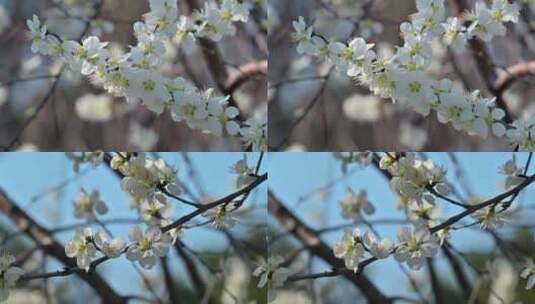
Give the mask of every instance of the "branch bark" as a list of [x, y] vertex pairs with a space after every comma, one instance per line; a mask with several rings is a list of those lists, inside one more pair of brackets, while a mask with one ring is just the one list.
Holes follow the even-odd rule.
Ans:
[[532, 61], [519, 63], [507, 68], [503, 74], [499, 76], [497, 80], [495, 85], [498, 96], [502, 96], [505, 92], [514, 82], [520, 78], [525, 77], [531, 75], [535, 75], [535, 60]]
[[[14, 203], [4, 190], [0, 189], [0, 212], [4, 213], [21, 231], [25, 231], [29, 237], [41, 247], [46, 254], [52, 256], [65, 265], [68, 269], [60, 272], [67, 272], [71, 269], [78, 269], [74, 260], [66, 256], [64, 248], [53, 236], [49, 230], [39, 224]], [[126, 298], [121, 296], [115, 292], [109, 284], [96, 272], [73, 272], [91, 286], [104, 302], [111, 303], [123, 304], [127, 302]]]
[[268, 68], [268, 64], [267, 60], [259, 60], [261, 61], [256, 61], [248, 63], [239, 67], [238, 69], [239, 71], [235, 73], [230, 75], [226, 81], [225, 86], [225, 94], [231, 94], [244, 83], [252, 77], [259, 75], [266, 75]]

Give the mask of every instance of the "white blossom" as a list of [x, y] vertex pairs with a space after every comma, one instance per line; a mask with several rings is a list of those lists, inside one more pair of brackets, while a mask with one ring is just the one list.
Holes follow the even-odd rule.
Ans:
[[127, 258], [132, 261], [138, 261], [143, 268], [150, 269], [156, 264], [156, 257], [164, 257], [168, 252], [171, 240], [169, 234], [162, 234], [160, 228], [153, 226], [147, 228], [144, 233], [138, 225], [131, 228], [129, 237], [133, 243], [128, 248], [126, 254]]
[[499, 172], [506, 176], [505, 183], [505, 189], [510, 189], [522, 183], [526, 179], [521, 176], [523, 168], [517, 166], [516, 162], [516, 158], [513, 153], [513, 157], [501, 166]]
[[94, 245], [93, 240], [93, 234], [90, 228], [82, 229], [80, 228], [76, 230], [73, 239], [69, 241], [65, 247], [65, 252], [68, 257], [72, 258], [76, 257], [78, 267], [87, 271], [89, 271], [90, 267], [91, 259], [96, 257], [97, 251]]
[[525, 267], [521, 273], [520, 275], [521, 277], [522, 278], [527, 280], [526, 284], [525, 289], [532, 289], [535, 285], [535, 264], [532, 259], [528, 259]]
[[85, 189], [82, 188], [78, 198], [74, 201], [75, 207], [75, 212], [74, 214], [76, 218], [80, 218], [90, 220], [95, 220], [98, 214], [102, 215], [107, 213], [108, 209], [105, 203], [100, 198], [100, 193], [97, 189], [88, 194]]
[[387, 257], [391, 254], [394, 247], [394, 243], [390, 238], [378, 239], [376, 235], [369, 230], [364, 233], [363, 237], [363, 241], [370, 253], [375, 257], [379, 259], [383, 259]]
[[281, 266], [284, 262], [284, 259], [280, 256], [275, 255], [268, 258], [267, 262], [263, 260], [258, 267], [254, 270], [253, 275], [260, 278], [258, 284], [258, 288], [262, 288], [267, 285], [268, 287], [268, 302], [273, 302], [277, 297], [276, 293], [276, 289], [283, 286], [284, 283], [287, 279], [290, 274], [291, 273], [289, 269]]
[[254, 175], [254, 168], [248, 166], [247, 159], [247, 154], [243, 154], [242, 159], [238, 160], [231, 168], [231, 172], [236, 175], [237, 175], [236, 180], [236, 188], [241, 188], [250, 184], [255, 181], [256, 177]]
[[126, 245], [126, 243], [123, 239], [119, 238], [109, 239], [106, 233], [102, 231], [98, 231], [96, 234], [94, 239], [95, 243], [102, 252], [105, 255], [110, 258], [115, 258], [121, 255]]
[[399, 232], [398, 237], [401, 244], [396, 249], [394, 255], [395, 259], [400, 262], [407, 262], [407, 264], [411, 269], [416, 270], [420, 269], [424, 262], [425, 258], [431, 258], [436, 254], [439, 244], [436, 236], [431, 234], [429, 230], [425, 227], [419, 228], [412, 232], [410, 227], [402, 227]]
[[228, 204], [222, 204], [206, 211], [202, 216], [209, 218], [215, 228], [219, 229], [223, 229], [232, 228], [238, 221], [234, 216]]
[[367, 192], [365, 190], [361, 190], [356, 194], [352, 189], [348, 188], [346, 192], [346, 197], [341, 203], [342, 213], [342, 217], [346, 219], [352, 219], [356, 222], [359, 223], [364, 221], [364, 214], [371, 215], [375, 212], [375, 208], [372, 203], [368, 200], [367, 196]]
[[46, 25], [42, 25], [39, 19], [36, 15], [33, 15], [32, 20], [27, 20], [27, 25], [30, 30], [30, 35], [32, 42], [31, 51], [35, 53], [39, 52], [45, 45], [45, 41], [47, 30]]
[[335, 257], [344, 259], [345, 267], [356, 272], [358, 271], [359, 263], [364, 256], [366, 251], [363, 245], [360, 230], [356, 228], [352, 230], [346, 229], [342, 237], [335, 245], [333, 250]]

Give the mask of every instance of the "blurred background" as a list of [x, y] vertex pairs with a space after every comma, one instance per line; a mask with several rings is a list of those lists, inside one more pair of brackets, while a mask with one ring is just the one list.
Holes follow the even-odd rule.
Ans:
[[[154, 298], [143, 280], [147, 279], [162, 303], [169, 303], [163, 267], [164, 261], [172, 279], [179, 303], [201, 303], [194, 284], [195, 276], [190, 267], [194, 269], [211, 297], [209, 303], [266, 303], [266, 289], [257, 289], [257, 279], [251, 274], [267, 251], [265, 236], [266, 204], [266, 185], [262, 184], [252, 192], [245, 204], [236, 213], [238, 222], [233, 228], [218, 230], [209, 224], [185, 230], [181, 240], [184, 244], [183, 252], [171, 247], [166, 259], [160, 261], [150, 270], [142, 270], [143, 277], [134, 269], [132, 263], [123, 256], [100, 265], [97, 271], [119, 295], [137, 295]], [[83, 220], [74, 218], [74, 201], [78, 196], [82, 187], [89, 192], [97, 188], [110, 211], [99, 218], [114, 235], [127, 240], [129, 228], [140, 223], [136, 211], [129, 209], [130, 198], [120, 187], [120, 180], [105, 164], [95, 168], [90, 165], [83, 165], [78, 175], [73, 172], [72, 162], [60, 153], [2, 153], [0, 157], [0, 186], [14, 202], [40, 224], [55, 231], [54, 236], [63, 245], [74, 236], [74, 225], [83, 224]], [[178, 170], [177, 179], [185, 189], [191, 190], [191, 194], [184, 194], [184, 198], [197, 202], [207, 202], [227, 195], [235, 191], [235, 175], [230, 173], [230, 166], [243, 157], [242, 153], [160, 153], [159, 157]], [[75, 275], [17, 284], [17, 289], [10, 290], [9, 303], [31, 304], [54, 303], [80, 303], [80, 299], [85, 299], [84, 303], [101, 303], [92, 289]], [[63, 265], [50, 256], [46, 256], [28, 237], [18, 231], [9, 218], [0, 212], [0, 247], [24, 262], [22, 267], [28, 272], [49, 272], [62, 269]], [[168, 200], [174, 207], [173, 219], [192, 211], [191, 207]], [[248, 166], [254, 166], [260, 154], [248, 153]], [[189, 222], [195, 224], [205, 222], [206, 218], [200, 216]], [[99, 225], [89, 225], [95, 231], [99, 229]], [[265, 172], [266, 166], [261, 166], [260, 174]]]
[[[398, 201], [384, 176], [373, 165], [363, 169], [355, 165], [350, 165], [346, 174], [342, 172], [339, 161], [328, 153], [270, 153], [269, 158], [269, 190], [296, 216], [319, 234], [321, 239], [331, 247], [342, 237], [345, 228], [358, 227], [363, 233], [368, 227], [363, 224], [357, 226], [351, 221], [342, 219], [340, 203], [345, 197], [348, 186], [356, 192], [362, 189], [367, 191], [369, 201], [375, 206], [375, 214], [365, 217], [383, 238], [388, 237], [398, 243], [397, 234], [400, 227], [408, 224], [403, 211], [396, 208]], [[444, 303], [534, 303], [535, 297], [533, 290], [525, 290], [526, 280], [520, 279], [519, 274], [527, 257], [535, 257], [535, 250], [533, 216], [535, 216], [534, 188], [532, 184], [522, 192], [513, 205], [514, 210], [503, 228], [487, 231], [482, 230], [479, 225], [451, 232], [452, 253], [468, 279], [468, 286], [473, 286], [474, 297], [472, 302], [468, 302], [454, 275], [454, 271], [443, 250], [439, 250], [433, 261]], [[487, 199], [503, 192], [504, 175], [498, 174], [498, 167], [511, 158], [511, 153], [425, 153], [425, 157], [448, 169], [447, 179], [463, 198], [476, 197]], [[410, 271], [404, 264], [402, 268], [392, 256], [366, 266], [364, 272], [385, 296], [401, 296], [415, 299], [417, 303], [434, 303], [428, 266], [417, 271]], [[278, 299], [273, 303], [326, 303], [349, 304], [364, 301], [358, 290], [345, 279], [337, 277], [286, 283], [278, 293]], [[269, 248], [270, 256], [279, 255], [288, 258], [298, 255], [289, 266], [293, 274], [305, 274], [331, 271], [331, 267], [318, 258], [312, 257], [301, 243], [282, 227], [276, 218], [269, 216], [268, 223], [270, 233]], [[458, 207], [438, 200], [437, 205], [441, 210], [439, 218], [444, 219], [462, 210]], [[528, 153], [516, 153], [517, 166], [525, 166]], [[474, 222], [473, 218], [467, 217], [459, 222], [458, 226]], [[426, 301], [421, 300], [415, 290], [415, 285]]]
[[[140, 105], [127, 104], [124, 98], [115, 98], [80, 75], [66, 72], [62, 73], [57, 86], [52, 86], [57, 79], [49, 75], [56, 75], [60, 68], [60, 63], [31, 52], [27, 31], [26, 21], [35, 13], [47, 25], [50, 31], [71, 39], [78, 38], [86, 25], [75, 16], [91, 16], [93, 6], [97, 0], [0, 0], [0, 147], [35, 150], [84, 151], [96, 149], [130, 151], [185, 151], [229, 151], [242, 150], [243, 146], [236, 138], [221, 138], [190, 129], [186, 124], [173, 121], [168, 111], [159, 116]], [[265, 4], [261, 1], [252, 1], [254, 6], [248, 23], [237, 24], [238, 30], [235, 36], [227, 37], [215, 45], [220, 54], [219, 77], [232, 77], [248, 64], [265, 61], [267, 57], [267, 48], [265, 22], [266, 16]], [[92, 23], [90, 34], [99, 36], [102, 41], [111, 41], [110, 49], [128, 50], [128, 46], [136, 43], [131, 24], [142, 19], [142, 15], [149, 11], [148, 0], [103, 0], [103, 5], [98, 14], [98, 19]], [[193, 81], [200, 89], [215, 88], [226, 79], [216, 79], [216, 73], [207, 63], [205, 55], [199, 44], [186, 49], [167, 42], [166, 62], [160, 67], [163, 74], [169, 76], [182, 76]], [[266, 115], [266, 79], [261, 73], [250, 77], [230, 92], [246, 118], [256, 115]], [[203, 7], [205, 0], [177, 0], [179, 4], [179, 14], [187, 14], [192, 7], [187, 4]], [[37, 105], [53, 90], [41, 110]]]
[[[384, 151], [504, 151], [512, 149], [505, 140], [493, 138], [485, 140], [456, 131], [452, 126], [439, 123], [435, 114], [424, 117], [410, 110], [405, 110], [387, 100], [383, 100], [370, 94], [367, 88], [360, 86], [347, 76], [330, 69], [329, 64], [310, 57], [299, 55], [292, 37], [293, 29], [292, 22], [301, 16], [325, 37], [346, 41], [351, 37], [361, 36], [376, 44], [375, 52], [390, 54], [402, 43], [398, 26], [416, 11], [414, 0], [395, 1], [391, 0], [269, 0], [270, 35], [269, 40], [269, 88], [268, 92], [269, 112], [270, 147], [274, 150], [347, 151], [361, 150]], [[521, 17], [517, 25], [507, 24], [508, 32], [506, 37], [497, 37], [487, 46], [498, 73], [504, 73], [503, 67], [535, 59], [535, 30], [532, 17], [535, 6], [530, 7], [522, 1], [515, 1], [523, 6]], [[457, 54], [436, 41], [433, 48], [435, 58], [428, 72], [434, 79], [448, 78], [471, 90], [480, 89], [486, 97], [491, 96], [477, 71], [475, 62], [469, 50]], [[504, 98], [515, 118], [530, 117], [535, 112], [533, 77], [528, 76], [517, 82], [506, 92]], [[367, 17], [363, 17], [363, 6], [367, 7]], [[476, 1], [464, 1], [472, 6]], [[359, 22], [361, 27], [357, 30], [355, 24]], [[450, 1], [445, 1], [447, 8]]]

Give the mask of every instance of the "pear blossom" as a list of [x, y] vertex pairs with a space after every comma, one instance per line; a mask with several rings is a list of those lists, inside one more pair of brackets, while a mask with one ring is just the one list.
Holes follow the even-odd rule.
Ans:
[[423, 265], [425, 258], [430, 258], [435, 255], [439, 246], [438, 240], [436, 236], [431, 234], [428, 228], [424, 227], [411, 231], [412, 229], [408, 227], [401, 227], [398, 236], [401, 243], [396, 249], [394, 255], [395, 259], [400, 262], [407, 262], [407, 264], [411, 269], [416, 270], [420, 269]]
[[500, 212], [496, 210], [496, 206], [491, 205], [478, 210], [471, 215], [479, 221], [482, 229], [489, 230], [501, 228], [505, 223], [507, 214], [504, 212]]
[[126, 242], [122, 239], [116, 238], [110, 240], [106, 233], [102, 231], [98, 231], [95, 235], [94, 239], [95, 243], [102, 252], [105, 255], [110, 258], [115, 258], [121, 255], [123, 251], [126, 246]]
[[253, 151], [261, 151], [266, 150], [267, 146], [267, 139], [268, 135], [267, 124], [267, 118], [264, 112], [257, 112], [254, 117], [249, 119], [245, 121], [244, 126], [241, 128], [240, 133], [244, 142], [246, 146], [250, 146]]
[[462, 23], [460, 19], [456, 17], [450, 17], [443, 25], [445, 32], [443, 40], [446, 45], [450, 45], [456, 50], [460, 50], [464, 48], [467, 42], [466, 27]]
[[203, 214], [204, 217], [209, 218], [213, 226], [217, 229], [223, 229], [232, 228], [238, 221], [234, 216], [234, 215], [227, 204], [223, 204], [208, 210]]
[[24, 273], [24, 272], [20, 267], [12, 266], [16, 260], [14, 256], [7, 254], [3, 253], [0, 257], [0, 302], [6, 301], [9, 296], [9, 288], [14, 287], [16, 283], [19, 279]]
[[160, 193], [158, 193], [153, 196], [145, 199], [141, 204], [139, 208], [139, 212], [142, 219], [148, 223], [154, 225], [156, 225], [167, 219], [171, 216], [172, 212], [171, 206], [167, 202], [166, 196]]
[[520, 277], [527, 280], [525, 288], [527, 290], [532, 289], [535, 285], [535, 264], [532, 259], [528, 259], [526, 263], [526, 265], [522, 272], [521, 271]]
[[293, 26], [295, 30], [294, 37], [297, 42], [298, 42], [297, 51], [300, 54], [304, 54], [312, 52], [314, 48], [314, 46], [311, 42], [313, 31], [313, 27], [307, 27], [303, 17], [299, 16], [298, 21], [293, 21]]
[[38, 17], [34, 14], [31, 20], [27, 20], [27, 25], [30, 30], [30, 34], [32, 42], [31, 49], [33, 53], [38, 53], [45, 45], [45, 41], [47, 30], [46, 25], [42, 25]]
[[253, 182], [256, 178], [254, 175], [254, 168], [248, 166], [247, 159], [247, 154], [243, 154], [243, 157], [239, 160], [232, 166], [231, 171], [233, 174], [237, 175], [236, 182], [236, 188], [241, 188]]
[[[246, 144], [253, 143], [255, 148], [265, 148], [264, 139], [265, 130], [264, 125], [260, 125], [262, 133], [257, 130], [257, 125], [251, 121], [242, 123], [239, 110], [228, 103], [229, 96], [217, 96], [211, 88], [202, 92], [193, 85], [183, 91], [178, 92], [175, 86], [177, 82], [187, 82], [181, 77], [171, 79], [163, 75], [160, 69], [167, 55], [165, 44], [172, 40], [180, 44], [194, 41], [199, 37], [218, 41], [224, 37], [233, 35], [236, 31], [235, 22], [247, 22], [251, 8], [250, 3], [234, 0], [223, 0], [221, 4], [206, 2], [203, 8], [195, 11], [189, 16], [178, 16], [177, 0], [149, 0], [150, 11], [143, 16], [144, 20], [133, 23], [134, 33], [137, 43], [130, 46], [128, 52], [112, 52], [108, 42], [101, 42], [97, 36], [87, 36], [80, 42], [72, 40], [61, 40], [57, 34], [47, 32], [47, 28], [35, 15], [27, 23], [31, 35], [33, 52], [49, 56], [66, 63], [69, 71], [78, 71], [90, 78], [95, 85], [99, 85], [112, 95], [125, 98], [127, 102], [134, 103], [141, 101], [148, 109], [158, 114], [162, 114], [166, 108], [171, 108], [173, 120], [185, 121], [189, 127], [218, 136], [228, 135], [238, 137]], [[107, 25], [97, 19], [89, 21], [97, 31], [106, 30]]]
[[94, 239], [92, 231], [90, 228], [86, 228], [82, 229], [77, 229], [73, 238], [69, 241], [65, 247], [65, 252], [68, 257], [72, 258], [76, 257], [77, 266], [82, 269], [89, 271], [90, 267], [91, 259], [96, 257], [97, 252], [96, 248], [94, 244]]
[[289, 269], [281, 266], [284, 262], [284, 259], [280, 256], [276, 255], [268, 258], [267, 262], [263, 260], [258, 267], [254, 270], [253, 275], [260, 278], [258, 284], [258, 288], [262, 288], [267, 285], [268, 287], [268, 302], [272, 302], [277, 298], [276, 289], [282, 287], [284, 283], [287, 279], [290, 274], [291, 273]]
[[100, 198], [100, 193], [97, 189], [88, 194], [85, 189], [82, 188], [78, 198], [74, 201], [75, 207], [75, 212], [74, 214], [76, 218], [79, 218], [91, 220], [96, 220], [96, 213], [101, 215], [107, 213], [108, 209], [105, 203]]
[[366, 251], [362, 241], [360, 230], [356, 228], [352, 230], [346, 229], [342, 237], [335, 245], [333, 251], [335, 256], [338, 258], [344, 259], [345, 267], [356, 272], [357, 272], [360, 260], [364, 257]]
[[372, 203], [368, 200], [367, 196], [367, 192], [365, 190], [361, 190], [356, 194], [352, 189], [348, 188], [347, 190], [345, 199], [341, 202], [342, 212], [342, 217], [346, 219], [352, 219], [358, 223], [364, 221], [364, 214], [371, 215], [375, 212], [375, 208]]
[[[443, 20], [446, 12], [443, 0], [416, 0], [417, 12], [411, 16], [411, 21], [400, 24], [400, 31], [404, 43], [397, 48], [394, 56], [375, 56], [371, 45], [362, 37], [351, 37], [348, 44], [314, 34], [313, 27], [307, 26], [302, 17], [293, 23], [298, 52], [319, 57], [333, 63], [335, 67], [351, 77], [356, 77], [361, 84], [369, 87], [370, 91], [381, 98], [388, 98], [425, 116], [436, 110], [440, 123], [451, 123], [455, 129], [464, 131], [471, 135], [478, 135], [485, 138], [490, 134], [500, 137], [505, 135], [511, 144], [516, 146], [521, 150], [533, 150], [535, 143], [531, 136], [535, 130], [533, 119], [529, 122], [518, 120], [508, 123], [504, 122], [505, 112], [497, 108], [493, 100], [481, 97], [478, 91], [466, 93], [452, 86], [452, 82], [447, 79], [435, 80], [424, 72], [433, 59], [432, 42], [435, 38], [439, 38], [447, 45], [451, 45], [456, 49], [461, 49], [469, 39], [478, 38], [488, 42], [497, 35], [504, 35], [506, 31], [505, 22], [517, 22], [520, 8], [517, 4], [504, 0], [494, 0], [490, 9], [484, 2], [477, 2], [473, 11], [468, 14]], [[355, 59], [363, 55], [359, 61]]]
[[505, 164], [500, 167], [499, 173], [506, 175], [505, 185], [505, 189], [510, 189], [522, 183], [525, 179], [525, 178], [520, 176], [518, 176], [522, 174], [523, 167], [518, 167], [516, 163], [516, 158], [514, 154], [513, 155], [512, 159], [508, 160]]
[[367, 229], [363, 236], [363, 241], [366, 246], [369, 252], [375, 257], [379, 259], [383, 259], [387, 257], [391, 254], [394, 247], [394, 243], [390, 238], [378, 239], [374, 233]]
[[169, 234], [162, 234], [160, 228], [153, 226], [147, 228], [143, 233], [139, 226], [135, 226], [131, 228], [129, 236], [131, 241], [134, 242], [127, 248], [126, 257], [133, 262], [138, 261], [143, 268], [150, 269], [156, 264], [156, 257], [162, 257], [167, 254], [171, 240]]

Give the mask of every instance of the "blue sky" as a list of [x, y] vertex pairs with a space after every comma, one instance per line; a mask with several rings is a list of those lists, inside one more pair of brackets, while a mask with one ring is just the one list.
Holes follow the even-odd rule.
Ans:
[[[317, 194], [304, 201], [300, 199], [319, 187], [342, 177], [340, 166], [330, 153], [269, 153], [269, 186], [286, 205], [311, 226], [317, 228], [325, 227], [351, 222], [341, 219], [339, 201], [343, 199], [348, 186], [354, 190], [367, 189], [370, 201], [376, 206], [376, 213], [368, 219], [402, 219], [404, 214], [395, 208], [396, 201], [383, 176], [372, 166], [354, 171], [340, 181], [326, 193]], [[464, 170], [467, 182], [473, 193], [483, 198], [490, 198], [501, 192], [504, 176], [498, 173], [498, 167], [511, 157], [512, 153], [455, 153], [456, 157]], [[367, 271], [373, 272], [372, 279], [386, 292], [399, 289], [399, 281], [406, 279], [392, 258], [374, 264]], [[459, 233], [454, 233], [451, 240], [460, 250], [487, 250], [493, 247], [493, 243], [487, 234], [482, 233], [475, 229], [466, 229]], [[428, 153], [427, 156], [448, 168], [448, 180], [458, 188], [453, 165], [447, 153]], [[400, 224], [377, 226], [382, 237], [389, 237], [397, 240], [397, 231]], [[460, 211], [457, 207], [440, 201], [440, 205], [443, 209], [443, 217], [449, 216]], [[527, 199], [535, 195], [535, 187], [530, 187], [519, 198], [520, 202], [533, 205], [533, 200]], [[325, 241], [332, 245], [344, 232], [338, 231], [322, 236]], [[517, 154], [517, 164], [523, 166], [529, 154]], [[444, 263], [440, 263], [441, 271], [450, 272]], [[317, 271], [326, 270], [325, 265], [320, 263], [317, 267]], [[511, 230], [503, 229], [499, 233], [509, 234]], [[529, 171], [535, 174], [535, 169]], [[422, 271], [421, 275], [428, 275]], [[531, 217], [535, 214], [532, 210]], [[524, 222], [529, 222], [523, 217]], [[276, 254], [276, 247], [273, 247]]]
[[[102, 220], [120, 218], [136, 218], [135, 212], [129, 209], [129, 198], [120, 188], [119, 179], [104, 166], [93, 169], [87, 165], [82, 167], [81, 172], [88, 171], [73, 179], [72, 163], [61, 153], [2, 153], [0, 157], [0, 187], [8, 192], [9, 196], [42, 225], [50, 228], [82, 222], [73, 216], [73, 200], [77, 198], [81, 187], [89, 191], [99, 189], [103, 200], [107, 203], [110, 212], [99, 218]], [[189, 155], [199, 176], [200, 183], [212, 198], [218, 198], [234, 191], [234, 178], [229, 169], [244, 153], [190, 153]], [[110, 262], [100, 270], [108, 274], [119, 272], [123, 275], [116, 278], [108, 276], [110, 283], [123, 293], [139, 293], [138, 277], [124, 257]], [[210, 228], [197, 228], [186, 231], [183, 241], [195, 250], [219, 250], [226, 247], [227, 242], [223, 235], [214, 231]], [[266, 202], [265, 191], [268, 186], [264, 183], [250, 197], [246, 206], [260, 206], [259, 212], [251, 213], [251, 218], [243, 220], [249, 222], [265, 219], [265, 206]], [[177, 168], [179, 180], [195, 190], [180, 153], [161, 153], [160, 155], [170, 164]], [[69, 184], [54, 194], [49, 193], [36, 202], [31, 202], [34, 196], [46, 192], [66, 180], [72, 180]], [[130, 224], [108, 226], [114, 235], [126, 238]], [[175, 211], [178, 217], [192, 210], [178, 203]], [[64, 243], [73, 236], [73, 231], [57, 234], [58, 239]], [[255, 166], [259, 153], [249, 153], [248, 158], [250, 166]], [[243, 233], [246, 227], [241, 224], [232, 229], [237, 234]], [[60, 266], [56, 263], [51, 263], [48, 270], [56, 270]], [[168, 256], [172, 259], [176, 256], [172, 250]], [[135, 284], [130, 280], [122, 278], [136, 278]], [[157, 274], [154, 270], [147, 273]], [[266, 165], [260, 172], [265, 172]]]

